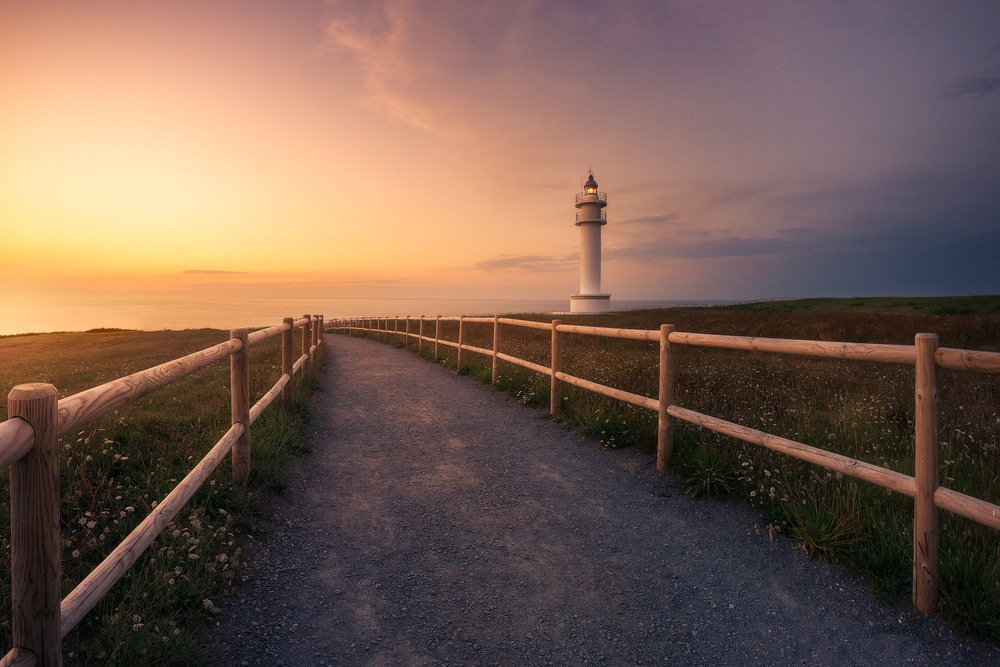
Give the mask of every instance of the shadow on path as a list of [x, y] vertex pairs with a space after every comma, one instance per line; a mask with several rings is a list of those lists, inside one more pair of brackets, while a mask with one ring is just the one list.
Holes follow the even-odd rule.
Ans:
[[423, 664], [516, 665], [573, 664], [623, 665], [682, 664], [999, 664], [1000, 651], [952, 635], [939, 620], [920, 616], [910, 608], [887, 608], [874, 602], [862, 583], [836, 566], [809, 561], [790, 542], [757, 533], [758, 515], [725, 502], [688, 500], [670, 475], [658, 474], [652, 460], [634, 451], [607, 451], [471, 378], [459, 377], [408, 352], [363, 339], [329, 335], [324, 390], [316, 396], [312, 417], [312, 454], [295, 462], [288, 488], [276, 501], [271, 535], [251, 556], [247, 581], [226, 605], [220, 628], [209, 638], [211, 653], [224, 665], [419, 665]]

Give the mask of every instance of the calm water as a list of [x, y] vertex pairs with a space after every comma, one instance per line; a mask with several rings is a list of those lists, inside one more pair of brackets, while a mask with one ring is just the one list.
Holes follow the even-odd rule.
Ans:
[[[192, 298], [190, 294], [181, 296], [107, 296], [50, 300], [45, 303], [6, 303], [0, 311], [0, 335], [34, 332], [78, 331], [96, 328], [120, 328], [148, 330], [203, 328], [227, 329], [278, 324], [286, 316], [300, 317], [304, 314], [323, 314], [326, 318], [398, 315], [486, 315], [523, 312], [566, 312], [569, 306], [568, 299], [545, 300], [405, 299], [360, 298], [353, 299], [277, 297], [273, 298], [245, 297]], [[612, 300], [613, 308], [619, 310], [690, 304], [707, 302]]]

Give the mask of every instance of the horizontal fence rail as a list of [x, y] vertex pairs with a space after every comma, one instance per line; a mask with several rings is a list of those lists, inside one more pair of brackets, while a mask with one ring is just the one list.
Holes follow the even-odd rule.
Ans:
[[[677, 331], [667, 323], [658, 330], [625, 329], [564, 324], [559, 320], [542, 322], [501, 317], [395, 317], [334, 320], [333, 331], [374, 333], [395, 340], [400, 336], [418, 341], [418, 351], [424, 341], [450, 347], [457, 348], [459, 368], [464, 350], [493, 357], [493, 383], [497, 382], [498, 361], [504, 361], [550, 377], [551, 387], [550, 414], [555, 415], [561, 411], [560, 382], [658, 412], [657, 468], [667, 469], [672, 452], [672, 419], [677, 419], [847, 475], [914, 498], [913, 603], [921, 612], [935, 613], [937, 604], [938, 509], [946, 510], [1000, 531], [1000, 506], [939, 485], [937, 369], [1000, 374], [1000, 353], [938, 347], [937, 334], [917, 334], [913, 346], [746, 337]], [[676, 380], [674, 353], [675, 345], [798, 355], [812, 357], [908, 365], [916, 368], [915, 393], [916, 400], [915, 437], [916, 469], [912, 476], [687, 409], [673, 403]], [[562, 334], [569, 334], [660, 343], [659, 394], [655, 400], [561, 372]], [[551, 332], [552, 342], [549, 367], [501, 352], [503, 325]], [[493, 323], [493, 346], [491, 350], [465, 344], [463, 323]], [[440, 321], [459, 321], [458, 342], [440, 338]], [[425, 322], [435, 322], [434, 336], [425, 334]], [[416, 319], [416, 331], [410, 324]]]
[[[291, 383], [295, 373], [304, 372], [322, 353], [323, 315], [307, 315], [300, 319], [286, 318], [282, 324], [249, 333], [244, 329], [233, 330], [226, 342], [104, 384], [58, 400], [55, 388], [46, 384], [25, 384], [12, 389], [8, 398], [8, 419], [0, 424], [0, 465], [9, 466], [11, 487], [12, 615], [13, 649], [0, 661], [0, 665], [61, 665], [61, 640], [84, 618], [158, 536], [231, 451], [235, 478], [245, 478], [249, 471], [249, 427], [280, 396], [286, 408], [292, 405]], [[58, 437], [228, 357], [231, 363], [232, 426], [204, 457], [145, 518], [65, 599], [59, 600], [60, 573]], [[280, 334], [282, 338], [282, 376], [251, 409], [249, 402], [248, 348]], [[294, 330], [301, 329], [301, 356], [292, 362]]]

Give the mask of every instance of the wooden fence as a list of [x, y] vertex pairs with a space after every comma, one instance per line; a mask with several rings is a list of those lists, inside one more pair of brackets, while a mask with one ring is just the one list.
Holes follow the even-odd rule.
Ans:
[[[560, 386], [562, 382], [658, 412], [657, 468], [667, 469], [672, 452], [672, 419], [678, 419], [848, 475], [915, 498], [912, 602], [922, 613], [936, 612], [938, 589], [938, 507], [1000, 531], [1000, 506], [940, 486], [937, 368], [983, 373], [1000, 373], [1000, 353], [972, 351], [939, 347], [937, 334], [916, 334], [914, 346], [778, 339], [708, 334], [675, 331], [674, 325], [664, 324], [657, 330], [622, 329], [563, 324], [558, 318], [550, 323], [498, 317], [457, 317], [413, 318], [406, 316], [401, 330], [399, 317], [335, 320], [333, 330], [374, 332], [385, 338], [417, 338], [419, 350], [425, 342], [434, 344], [436, 356], [440, 345], [457, 348], [458, 364], [461, 368], [463, 350], [493, 357], [492, 382], [497, 382], [498, 361], [506, 361], [551, 377], [550, 414], [557, 415], [561, 409]], [[742, 350], [909, 365], [915, 367], [915, 472], [914, 477], [687, 409], [674, 403], [676, 345]], [[658, 399], [634, 394], [566, 374], [561, 369], [563, 333], [660, 343]], [[503, 325], [551, 331], [550, 366], [544, 366], [500, 352]], [[493, 323], [493, 348], [487, 349], [465, 345], [466, 322]], [[458, 342], [440, 338], [440, 321], [459, 321]], [[427, 322], [435, 322], [434, 336], [424, 333]], [[418, 321], [417, 332], [411, 332], [411, 320]]]
[[[0, 666], [61, 665], [61, 640], [90, 611], [166, 527], [231, 449], [234, 478], [244, 479], [251, 469], [249, 427], [280, 394], [286, 407], [291, 407], [293, 374], [306, 371], [322, 350], [323, 317], [306, 315], [301, 319], [285, 318], [282, 324], [249, 333], [247, 329], [232, 330], [228, 341], [59, 400], [54, 386], [38, 383], [15, 386], [8, 395], [8, 420], [0, 423], [0, 467], [10, 466], [12, 585], [12, 630], [14, 647], [0, 662]], [[232, 427], [198, 464], [112, 552], [64, 599], [60, 600], [61, 563], [59, 454], [57, 438], [227, 357], [231, 366]], [[249, 401], [249, 347], [281, 333], [282, 339], [282, 375], [275, 385], [251, 408]], [[293, 333], [301, 327], [301, 356], [293, 360]]]

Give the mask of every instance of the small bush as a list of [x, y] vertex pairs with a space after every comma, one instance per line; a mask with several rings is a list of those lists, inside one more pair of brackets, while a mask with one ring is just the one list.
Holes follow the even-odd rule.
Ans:
[[685, 488], [685, 494], [693, 498], [701, 496], [716, 497], [723, 497], [730, 496], [736, 483], [737, 476], [734, 464], [730, 458], [722, 455], [718, 449], [702, 446], [695, 450], [687, 450], [682, 454], [683, 458], [681, 466], [680, 479]]

